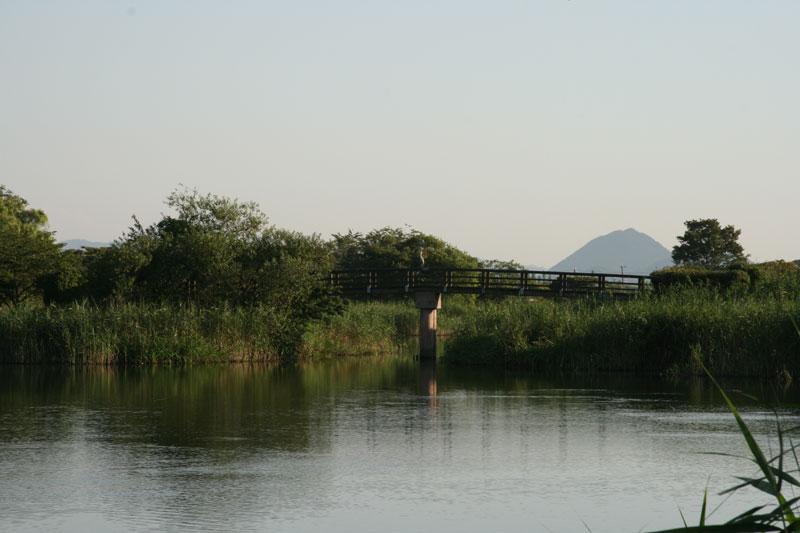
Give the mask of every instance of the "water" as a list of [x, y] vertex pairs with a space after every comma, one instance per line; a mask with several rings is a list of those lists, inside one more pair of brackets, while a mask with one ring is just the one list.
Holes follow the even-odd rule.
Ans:
[[[351, 359], [292, 368], [238, 367], [133, 370], [0, 367], [0, 531], [60, 531], [241, 530], [354, 532], [365, 531], [574, 531], [615, 532], [681, 525], [678, 507], [694, 520], [709, 476], [712, 491], [730, 486], [733, 474], [753, 474], [746, 462], [694, 453], [708, 450], [747, 454], [730, 414], [702, 381], [677, 384], [618, 376], [568, 380], [419, 366], [409, 359]], [[743, 401], [747, 419], [765, 444], [775, 425], [766, 405]], [[764, 498], [751, 491], [728, 501], [715, 517], [729, 516]], [[780, 412], [793, 425], [799, 421], [790, 397], [783, 396]], [[775, 392], [748, 384], [750, 391], [771, 398]]]

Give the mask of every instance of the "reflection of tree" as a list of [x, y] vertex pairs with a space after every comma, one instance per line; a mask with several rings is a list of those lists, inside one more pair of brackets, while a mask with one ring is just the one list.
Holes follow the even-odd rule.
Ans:
[[55, 439], [68, 437], [73, 423], [67, 413], [53, 414], [45, 429], [40, 418], [30, 416], [30, 408], [44, 405], [90, 409], [100, 438], [109, 443], [143, 443], [174, 447], [202, 447], [206, 450], [244, 448], [257, 450], [270, 449], [285, 451], [324, 451], [329, 448], [334, 404], [330, 399], [352, 390], [388, 388], [399, 382], [413, 383], [416, 369], [412, 361], [394, 358], [382, 360], [346, 359], [319, 364], [290, 367], [238, 365], [183, 368], [122, 369], [110, 367], [7, 367], [0, 375], [0, 416], [14, 417], [15, 423], [8, 428], [10, 438]]
[[[661, 411], [674, 409], [674, 394], [689, 404], [718, 402], [705, 382], [668, 382], [618, 375], [549, 378], [520, 372], [424, 366], [413, 360], [393, 357], [338, 360], [291, 367], [226, 366], [177, 369], [146, 369], [7, 367], [0, 374], [0, 459], [14, 478], [4, 484], [19, 516], [32, 486], [44, 494], [35, 503], [58, 501], [69, 507], [92, 506], [126, 526], [128, 521], [154, 518], [171, 524], [209, 522], [209, 529], [239, 529], [240, 524], [250, 526], [271, 516], [286, 517], [341, 505], [342, 494], [356, 502], [362, 493], [394, 498], [397, 481], [410, 474], [425, 482], [413, 487], [423, 498], [449, 488], [450, 480], [439, 483], [439, 472], [483, 466], [488, 480], [519, 483], [520, 490], [531, 490], [563, 470], [563, 462], [615, 460], [621, 443], [628, 453], [684, 453], [684, 439], [651, 439], [637, 430], [665, 424]], [[666, 418], [669, 432], [685, 427], [698, 428], [696, 419]], [[87, 496], [71, 494], [75, 489], [86, 490]], [[594, 486], [605, 489], [601, 479]]]

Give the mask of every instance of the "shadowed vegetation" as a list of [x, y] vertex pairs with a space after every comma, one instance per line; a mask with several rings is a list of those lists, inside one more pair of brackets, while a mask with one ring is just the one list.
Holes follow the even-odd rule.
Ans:
[[[255, 204], [179, 188], [166, 199], [169, 213], [148, 227], [135, 218], [130, 229], [109, 247], [64, 252], [46, 227], [46, 216], [0, 185], [0, 362], [31, 363], [181, 364], [218, 361], [288, 361], [293, 359], [396, 352], [415, 339], [418, 313], [406, 297], [380, 303], [347, 303], [331, 292], [326, 280], [334, 268], [456, 268], [488, 266], [504, 269], [520, 267], [512, 261], [480, 260], [436, 237], [412, 229], [382, 228], [365, 234], [350, 232], [325, 239], [273, 227]], [[791, 318], [800, 319], [800, 267], [788, 261], [751, 265], [736, 242], [739, 231], [710, 220], [690, 222], [682, 239], [682, 266], [653, 274], [654, 293], [638, 301], [546, 301], [517, 298], [497, 302], [447, 295], [439, 330], [447, 340], [443, 358], [452, 364], [509, 366], [578, 373], [611, 370], [675, 374], [696, 371], [688, 355], [701, 352], [708, 367], [719, 375], [781, 376], [798, 375], [798, 339], [792, 335]], [[595, 283], [595, 277], [574, 284]]]
[[456, 364], [511, 366], [563, 372], [627, 371], [647, 373], [690, 373], [698, 371], [691, 353], [701, 353], [704, 362], [715, 374], [757, 376], [800, 375], [800, 342], [793, 327], [792, 318], [800, 321], [800, 303], [792, 299], [760, 298], [727, 298], [711, 290], [690, 290], [628, 302], [567, 302], [510, 300], [480, 304], [458, 320], [445, 347], [445, 361]]

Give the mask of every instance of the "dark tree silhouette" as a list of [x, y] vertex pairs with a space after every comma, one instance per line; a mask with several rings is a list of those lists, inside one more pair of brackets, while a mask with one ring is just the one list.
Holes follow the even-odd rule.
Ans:
[[722, 227], [717, 219], [699, 219], [685, 221], [686, 231], [682, 236], [678, 236], [679, 244], [673, 248], [672, 257], [675, 263], [679, 265], [699, 266], [712, 269], [729, 267], [737, 263], [745, 262], [748, 258], [738, 241], [741, 231], [730, 225]]

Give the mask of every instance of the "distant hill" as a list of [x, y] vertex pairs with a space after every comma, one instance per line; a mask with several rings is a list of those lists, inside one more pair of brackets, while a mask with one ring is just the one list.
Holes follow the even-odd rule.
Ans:
[[106, 247], [110, 245], [110, 243], [104, 242], [99, 242], [91, 241], [80, 239], [72, 239], [64, 241], [64, 249], [71, 250], [78, 250], [82, 248], [95, 248]]
[[620, 266], [624, 265], [625, 273], [646, 275], [657, 269], [672, 265], [672, 260], [670, 251], [651, 237], [632, 228], [620, 230], [595, 238], [550, 269], [554, 271], [602, 272], [615, 273], [620, 272]]

